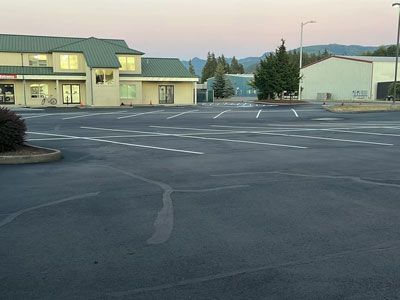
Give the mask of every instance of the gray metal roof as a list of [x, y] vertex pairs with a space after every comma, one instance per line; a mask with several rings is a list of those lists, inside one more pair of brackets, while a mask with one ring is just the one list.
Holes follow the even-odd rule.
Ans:
[[341, 57], [351, 59], [362, 60], [372, 62], [395, 62], [396, 58], [394, 57], [387, 57], [369, 56], [345, 56], [337, 55], [334, 57]]
[[11, 66], [0, 66], [0, 74], [24, 75], [44, 75], [44, 76], [48, 75], [69, 76], [86, 76], [86, 74], [84, 73], [72, 73], [56, 72], [58, 73], [53, 72], [53, 68], [51, 67], [33, 67]]

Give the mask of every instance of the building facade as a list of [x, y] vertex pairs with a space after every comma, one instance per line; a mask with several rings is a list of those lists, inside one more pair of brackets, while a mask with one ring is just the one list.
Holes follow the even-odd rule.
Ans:
[[302, 99], [307, 100], [324, 100], [328, 99], [339, 100], [377, 100], [384, 99], [388, 94], [388, 88], [390, 84], [394, 80], [395, 64], [395, 58], [391, 57], [348, 56], [333, 56], [305, 67], [301, 70], [302, 78], [301, 86], [302, 92]]
[[75, 106], [80, 105], [91, 106], [150, 105], [192, 105], [196, 103], [196, 83], [198, 79], [193, 77], [178, 59], [170, 58], [152, 58], [144, 57], [142, 52], [129, 48], [125, 41], [121, 40], [90, 38], [77, 38], [13, 35], [0, 34], [0, 105], [10, 105], [34, 107], [41, 106]]

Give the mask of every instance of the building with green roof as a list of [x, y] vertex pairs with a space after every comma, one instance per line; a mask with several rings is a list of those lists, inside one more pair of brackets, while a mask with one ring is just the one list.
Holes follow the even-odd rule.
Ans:
[[0, 105], [35, 106], [68, 106], [72, 105], [95, 106], [146, 105], [191, 105], [196, 103], [196, 83], [198, 79], [192, 76], [179, 59], [171, 58], [155, 58], [145, 57], [143, 52], [130, 48], [125, 41], [113, 39], [58, 37], [0, 34]]

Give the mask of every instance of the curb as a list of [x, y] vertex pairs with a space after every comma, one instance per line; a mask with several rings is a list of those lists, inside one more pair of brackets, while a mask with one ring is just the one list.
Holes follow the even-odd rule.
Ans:
[[50, 151], [50, 153], [32, 155], [10, 156], [4, 156], [0, 155], [0, 165], [11, 164], [9, 165], [25, 164], [29, 164], [44, 163], [53, 162], [61, 160], [62, 156], [62, 154], [60, 150], [53, 149], [35, 146], [30, 145], [26, 145], [35, 148], [44, 149], [48, 151]]

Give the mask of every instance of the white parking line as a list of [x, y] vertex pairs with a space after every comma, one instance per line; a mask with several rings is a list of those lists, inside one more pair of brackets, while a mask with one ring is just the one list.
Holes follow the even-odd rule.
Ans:
[[102, 115], [119, 114], [127, 112], [125, 111], [120, 111], [118, 112], [114, 112], [100, 113], [96, 113], [81, 115], [70, 117], [64, 118], [61, 120], [67, 120], [80, 118], [96, 116]]
[[42, 117], [51, 116], [55, 114], [41, 114], [39, 115], [30, 116], [26, 117], [22, 117], [25, 119], [41, 118]]
[[193, 110], [184, 112], [168, 117], [167, 119], [171, 119], [187, 114], [194, 112], [196, 112], [199, 110]]
[[148, 112], [138, 113], [131, 115], [126, 116], [118, 117], [118, 119], [124, 119], [133, 117], [142, 115], [153, 114], [165, 111], [163, 110], [158, 110], [156, 111], [152, 111]]
[[356, 131], [350, 130], [331, 129], [321, 129], [321, 131], [337, 132], [346, 133], [360, 134], [364, 135], [368, 135], [385, 136], [400, 137], [400, 135], [398, 134], [381, 133], [371, 132]]
[[298, 119], [299, 116], [295, 109], [292, 108], [291, 111], [292, 111]]
[[54, 134], [35, 132], [26, 132], [29, 134], [34, 134], [48, 136], [62, 137], [69, 138], [73, 138], [92, 141], [107, 143], [121, 145], [133, 147], [143, 148], [173, 152], [177, 152], [181, 153], [192, 154], [200, 155], [204, 154], [203, 152], [199, 152], [183, 150], [179, 149], [168, 148], [152, 146], [137, 144], [125, 143], [96, 138], [84, 137], [66, 135], [58, 134]]
[[299, 146], [293, 145], [281, 144], [271, 143], [257, 142], [253, 141], [241, 140], [223, 139], [219, 138], [203, 137], [195, 136], [187, 134], [171, 134], [165, 133], [149, 132], [137, 131], [133, 130], [113, 129], [106, 128], [86, 127], [82, 127], [80, 128], [86, 129], [99, 130], [104, 131], [125, 132], [144, 133], [153, 134], [157, 134], [161, 136], [167, 136], [178, 137], [194, 139], [209, 140], [222, 141], [236, 143], [244, 143], [249, 144], [266, 145], [270, 146], [283, 147], [301, 149], [307, 149], [308, 147]]
[[258, 119], [262, 111], [263, 110], [259, 110], [258, 115], [257, 113], [256, 119]]
[[393, 146], [393, 144], [381, 143], [364, 141], [356, 140], [342, 139], [332, 138], [322, 137], [310, 136], [300, 135], [284, 134], [276, 133], [258, 132], [252, 132], [250, 133], [266, 135], [279, 136], [291, 137], [300, 138], [310, 139], [323, 140], [334, 141], [343, 142], [354, 143], [367, 144], [385, 146]]
[[230, 111], [232, 110], [227, 110], [225, 111], [224, 111], [220, 113], [214, 117], [212, 118], [215, 119], [216, 119], [223, 115], [225, 113]]
[[170, 129], [186, 130], [199, 131], [208, 131], [219, 132], [232, 131], [230, 130], [225, 130], [209, 129], [195, 128], [187, 127], [183, 127], [165, 126], [157, 126], [153, 125], [155, 126], [148, 126], [152, 128]]

